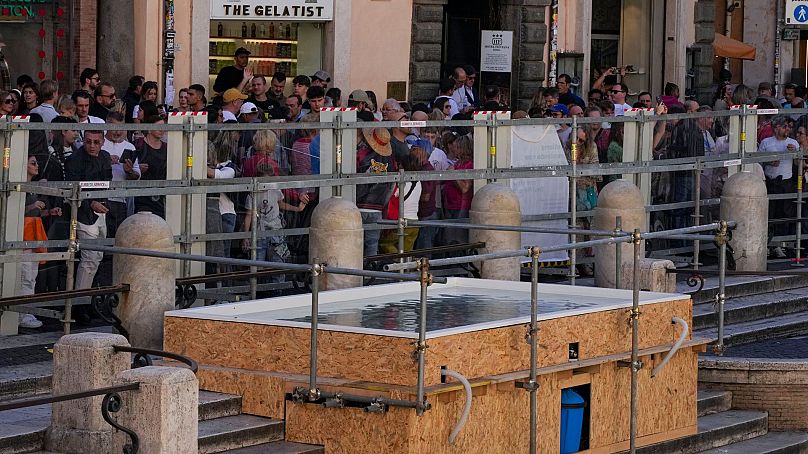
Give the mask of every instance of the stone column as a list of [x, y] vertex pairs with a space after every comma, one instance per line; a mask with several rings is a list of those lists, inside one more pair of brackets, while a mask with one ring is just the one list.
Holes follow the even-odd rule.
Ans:
[[715, 19], [716, 9], [714, 0], [698, 0], [695, 5], [694, 18], [696, 44], [692, 46], [697, 52], [694, 63], [695, 77], [695, 94], [701, 104], [710, 104], [714, 93], [713, 83], [714, 79], [713, 68], [714, 56], [713, 45], [715, 30]]
[[769, 204], [766, 186], [760, 177], [750, 172], [740, 172], [731, 176], [724, 185], [720, 203], [720, 219], [737, 222], [737, 226], [731, 233], [731, 240], [728, 244], [727, 255], [731, 248], [737, 271], [763, 271], [767, 270], [768, 236], [768, 212]]
[[[323, 201], [317, 206], [312, 214], [309, 241], [309, 249], [310, 262], [314, 260], [333, 266], [346, 268], [363, 269], [363, 244], [364, 232], [360, 212], [353, 203], [340, 197], [333, 197]], [[322, 290], [329, 290], [356, 287], [362, 286], [362, 277], [345, 275], [323, 274], [320, 281]]]
[[[175, 268], [173, 260], [131, 255], [115, 255], [113, 262], [113, 280], [115, 284], [127, 284], [131, 287], [128, 293], [123, 294], [122, 302], [117, 309], [117, 313], [129, 335], [132, 345], [143, 348], [162, 349], [163, 343], [163, 315], [165, 311], [173, 310], [175, 306]], [[141, 212], [129, 217], [120, 225], [115, 241], [115, 247], [143, 249], [165, 252], [175, 252], [172, 232], [165, 220], [151, 213]]]
[[448, 4], [448, 0], [413, 0], [412, 35], [410, 73], [410, 89], [409, 98], [414, 102], [430, 102], [437, 96], [442, 57], [444, 5]]
[[[632, 232], [635, 228], [643, 229], [645, 222], [645, 210], [642, 196], [638, 188], [630, 182], [625, 180], [617, 180], [606, 185], [599, 195], [592, 225], [593, 230], [614, 230], [616, 216], [622, 216], [622, 229], [627, 232]], [[617, 270], [615, 245], [595, 246], [595, 286], [609, 288], [615, 288], [615, 274]], [[633, 244], [622, 242], [620, 272], [625, 264], [633, 264]], [[644, 258], [644, 241], [641, 247], [641, 257]]]
[[[52, 391], [54, 395], [66, 394], [112, 386], [115, 374], [127, 370], [130, 366], [130, 353], [115, 353], [112, 346], [129, 346], [127, 340], [122, 335], [99, 333], [83, 333], [63, 336], [54, 346]], [[101, 405], [103, 395], [89, 398], [54, 403], [52, 409], [52, 425], [46, 436], [46, 449], [69, 454], [89, 454], [110, 452], [115, 429], [104, 421], [101, 414]]]
[[[517, 226], [521, 225], [521, 212], [518, 198], [510, 188], [501, 184], [487, 184], [475, 194], [470, 211], [470, 219], [472, 224], [488, 224]], [[470, 242], [482, 242], [486, 244], [485, 253], [519, 249], [521, 245], [521, 232], [514, 232], [490, 230], [470, 230]], [[520, 281], [520, 257], [484, 261], [478, 264], [483, 279], [509, 280]]]
[[[115, 378], [115, 384], [120, 385], [139, 382], [140, 386], [138, 390], [121, 393], [122, 404], [121, 410], [116, 417], [118, 423], [138, 434], [140, 445], [140, 452], [159, 454], [194, 454], [198, 452], [198, 380], [191, 370], [178, 367], [164, 367], [149, 366], [120, 372]], [[121, 452], [122, 445], [129, 441], [125, 435], [119, 434], [116, 438], [116, 448], [109, 452]]]
[[[131, 2], [122, 2], [115, 0], [98, 0], [97, 24], [98, 28], [97, 51], [98, 71], [104, 81], [111, 82], [119, 90], [124, 90], [128, 85], [128, 80], [134, 72], [133, 68], [134, 54], [134, 24], [133, 19], [134, 7]], [[119, 98], [123, 97], [123, 93], [117, 93]]]
[[511, 98], [510, 105], [513, 110], [528, 110], [533, 96], [545, 80], [546, 68], [544, 60], [544, 48], [548, 38], [548, 30], [546, 12], [551, 0], [504, 0], [501, 14], [503, 30], [514, 30]]

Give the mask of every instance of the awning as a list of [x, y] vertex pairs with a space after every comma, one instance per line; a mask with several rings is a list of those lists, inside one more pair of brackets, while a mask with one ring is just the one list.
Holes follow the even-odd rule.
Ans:
[[721, 34], [715, 33], [713, 45], [715, 55], [721, 57], [742, 59], [743, 60], [754, 60], [756, 57], [756, 49], [755, 47]]

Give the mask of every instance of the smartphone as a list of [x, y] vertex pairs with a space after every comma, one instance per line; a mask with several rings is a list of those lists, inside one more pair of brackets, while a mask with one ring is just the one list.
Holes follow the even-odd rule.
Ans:
[[658, 105], [659, 105], [663, 104], [661, 96], [657, 96], [656, 99]]

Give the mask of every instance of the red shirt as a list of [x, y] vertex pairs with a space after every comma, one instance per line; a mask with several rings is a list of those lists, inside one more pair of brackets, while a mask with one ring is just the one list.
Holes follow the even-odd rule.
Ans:
[[[464, 193], [461, 191], [457, 181], [445, 181], [443, 187], [444, 209], [457, 210], [470, 209], [473, 192], [473, 188]], [[454, 165], [454, 170], [460, 170], [473, 169], [473, 161], [469, 160], [467, 161], [459, 162]]]

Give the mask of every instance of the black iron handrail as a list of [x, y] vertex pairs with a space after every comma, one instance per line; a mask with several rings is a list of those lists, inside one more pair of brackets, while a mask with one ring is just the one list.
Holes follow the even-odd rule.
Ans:
[[128, 284], [118, 284], [118, 285], [99, 287], [86, 289], [70, 290], [41, 293], [30, 295], [0, 298], [0, 308], [17, 305], [55, 301], [72, 298], [89, 297], [129, 292], [130, 288]]
[[73, 393], [58, 395], [45, 396], [28, 398], [0, 402], [0, 412], [10, 410], [30, 407], [47, 404], [103, 395], [114, 393], [139, 389], [140, 383], [136, 382], [128, 384], [112, 386]]
[[133, 360], [133, 368], [144, 367], [142, 366], [153, 365], [149, 355], [173, 359], [188, 365], [192, 372], [196, 374], [198, 369], [198, 365], [196, 361], [190, 358], [180, 354], [159, 350], [142, 348], [127, 346], [113, 346], [115, 352], [124, 352], [135, 353], [135, 356]]
[[119, 394], [120, 392], [136, 390], [140, 389], [140, 382], [129, 383], [129, 384], [98, 388], [90, 390], [60, 395], [28, 398], [13, 400], [4, 402], [0, 402], [0, 412], [4, 411], [31, 407], [59, 402], [99, 396], [103, 395], [101, 410], [103, 419], [109, 424], [115, 428], [124, 432], [130, 437], [131, 442], [123, 447], [124, 454], [136, 454], [139, 449], [139, 437], [134, 431], [123, 426], [118, 423], [110, 416], [109, 412], [116, 413], [121, 410], [122, 400]]

